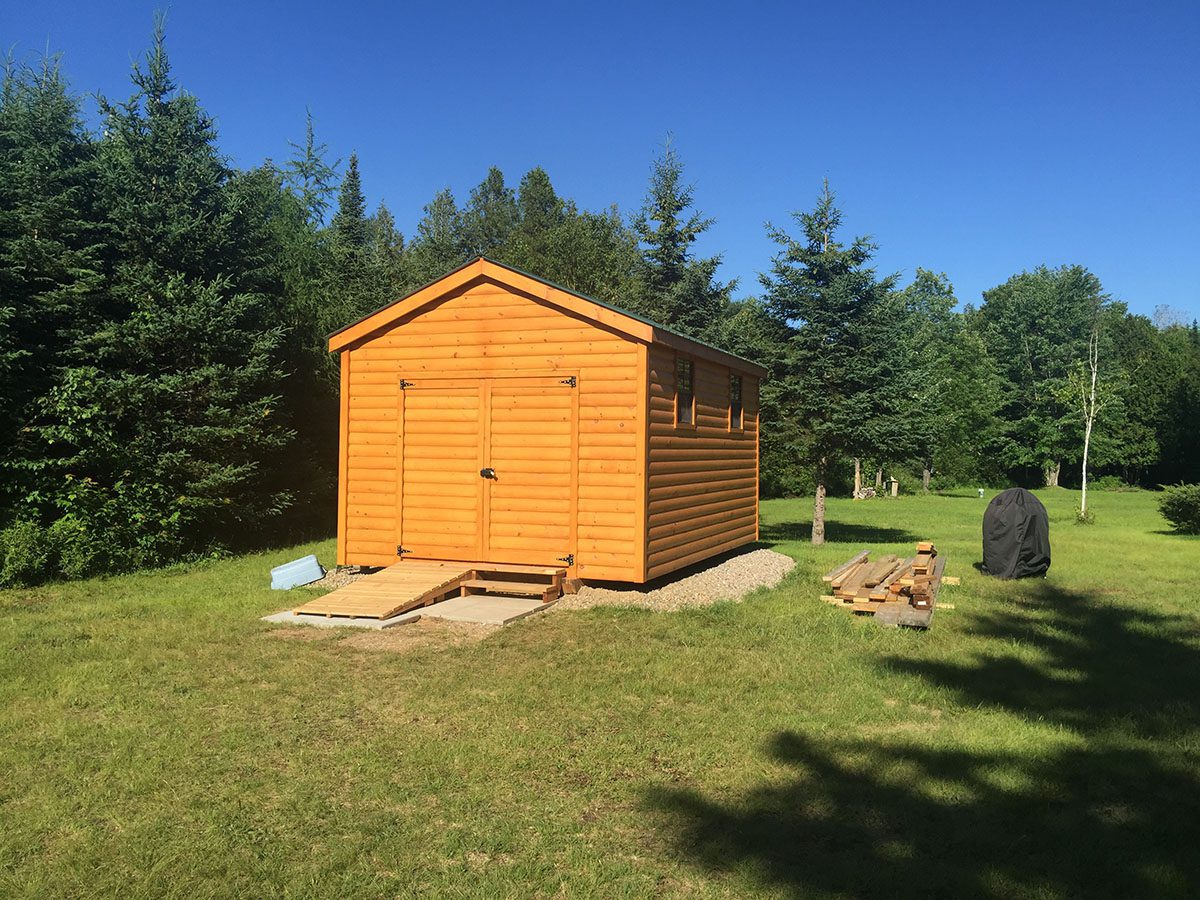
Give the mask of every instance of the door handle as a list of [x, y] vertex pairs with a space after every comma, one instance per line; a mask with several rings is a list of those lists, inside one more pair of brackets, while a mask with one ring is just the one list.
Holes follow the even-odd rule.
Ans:
[[480, 469], [480, 476], [484, 478], [492, 479], [496, 479], [496, 474], [495, 469], [490, 467]]

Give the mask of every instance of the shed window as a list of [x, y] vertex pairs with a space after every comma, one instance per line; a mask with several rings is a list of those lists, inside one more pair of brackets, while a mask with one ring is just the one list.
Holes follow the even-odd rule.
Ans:
[[690, 425], [694, 423], [694, 365], [692, 360], [678, 358], [676, 364], [676, 424]]
[[729, 415], [730, 429], [742, 429], [743, 423], [742, 376], [737, 374], [731, 374], [729, 388], [730, 404]]

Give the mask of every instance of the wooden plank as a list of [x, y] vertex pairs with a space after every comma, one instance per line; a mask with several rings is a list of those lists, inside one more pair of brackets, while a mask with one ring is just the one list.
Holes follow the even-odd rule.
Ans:
[[875, 563], [871, 568], [863, 582], [864, 587], [872, 588], [878, 585], [881, 581], [885, 579], [897, 568], [899, 561], [897, 557], [892, 555], [882, 557], [877, 563]]
[[838, 566], [823, 576], [823, 581], [827, 582], [831, 582], [839, 575], [843, 574], [867, 559], [869, 551], [863, 550], [847, 561]]
[[870, 599], [876, 601], [889, 601], [889, 595], [893, 593], [891, 589], [906, 573], [910, 573], [913, 559], [901, 560], [897, 568], [884, 579], [878, 583], [870, 595]]
[[337, 514], [337, 533], [336, 560], [339, 565], [347, 565], [348, 556], [347, 517], [349, 505], [349, 439], [351, 432], [349, 420], [349, 405], [351, 389], [351, 360], [349, 354], [343, 353], [339, 354], [340, 377], [339, 448]]
[[870, 565], [869, 561], [864, 553], [863, 559], [857, 562], [852, 566], [845, 569], [831, 580], [830, 584], [835, 590], [841, 588], [849, 581], [858, 575], [865, 574], [864, 569]]
[[456, 590], [459, 584], [473, 575], [473, 570], [461, 565], [439, 565], [413, 566], [406, 563], [400, 563], [373, 575], [345, 586], [293, 609], [295, 615], [309, 614], [386, 619], [426, 604]]
[[645, 583], [647, 576], [651, 519], [650, 480], [651, 452], [649, 432], [651, 379], [649, 367], [649, 348], [645, 345], [639, 345], [637, 359], [638, 384], [636, 432], [638, 465], [636, 474], [639, 486], [635, 519], [637, 532], [635, 537], [638, 580]]
[[839, 577], [843, 579], [839, 587], [837, 581], [832, 583], [835, 588], [834, 594], [851, 599], [862, 587], [872, 568], [871, 563], [862, 563], [853, 572]]

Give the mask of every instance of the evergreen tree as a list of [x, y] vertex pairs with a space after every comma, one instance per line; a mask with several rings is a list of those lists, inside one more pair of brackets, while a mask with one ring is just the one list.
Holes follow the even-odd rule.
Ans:
[[306, 213], [307, 220], [316, 228], [323, 224], [334, 193], [333, 183], [340, 160], [330, 164], [326, 162], [327, 144], [316, 142], [313, 119], [310, 109], [306, 109], [306, 130], [303, 144], [288, 142], [295, 153], [285, 166], [285, 181], [299, 198]]
[[645, 293], [640, 302], [642, 312], [649, 317], [694, 336], [703, 337], [711, 333], [725, 313], [736, 282], [720, 284], [714, 279], [721, 260], [719, 256], [702, 259], [693, 257], [691, 244], [714, 223], [693, 208], [694, 188], [683, 181], [683, 162], [669, 140], [663, 154], [654, 161], [649, 189], [642, 208], [633, 220], [633, 228], [643, 248]]
[[483, 182], [472, 190], [469, 202], [462, 215], [462, 237], [466, 257], [493, 256], [505, 245], [517, 225], [518, 219], [518, 209], [514, 192], [505, 185], [503, 173], [493, 165], [489, 170]]
[[379, 270], [379, 276], [384, 296], [381, 296], [381, 303], [403, 295], [408, 282], [405, 260], [405, 247], [404, 236], [396, 227], [395, 220], [387, 206], [382, 201], [374, 214], [368, 222], [371, 239], [371, 252], [374, 264]]
[[172, 80], [160, 18], [146, 63], [134, 67], [135, 96], [117, 107], [104, 101], [105, 135], [99, 146], [99, 178], [115, 262], [105, 290], [107, 320], [67, 350], [72, 360], [45, 401], [35, 429], [45, 446], [45, 489], [61, 511], [104, 542], [114, 568], [149, 565], [207, 548], [260, 539], [263, 527], [291, 504], [283, 473], [293, 434], [278, 401], [286, 375], [280, 358], [283, 338], [278, 303], [268, 292], [274, 280], [261, 246], [265, 223], [252, 221], [217, 151], [212, 123], [192, 97], [177, 90]]
[[338, 205], [329, 229], [329, 250], [324, 285], [324, 302], [319, 313], [323, 331], [327, 334], [340, 328], [382, 305], [390, 295], [388, 280], [375, 240], [377, 228], [368, 217], [357, 156], [352, 153], [339, 192]]
[[541, 167], [529, 171], [521, 180], [516, 200], [517, 220], [502, 250], [498, 251], [499, 258], [508, 263], [531, 272], [544, 273], [549, 269], [548, 262], [553, 253], [557, 233], [566, 220], [567, 214], [566, 204], [557, 195], [547, 173]]
[[94, 312], [102, 279], [101, 242], [103, 238], [93, 200], [94, 147], [82, 128], [77, 100], [70, 95], [56, 59], [46, 58], [39, 67], [7, 70], [0, 100], [0, 456], [0, 509], [35, 494], [31, 474], [39, 469], [26, 426], [66, 363], [63, 351], [76, 336], [88, 333], [96, 324]]
[[526, 173], [520, 183], [517, 201], [518, 222], [517, 229], [521, 234], [533, 236], [549, 233], [562, 224], [566, 217], [566, 210], [564, 202], [557, 194], [546, 171], [539, 166]]
[[631, 306], [644, 291], [640, 278], [640, 255], [635, 237], [614, 207], [602, 212], [581, 211], [574, 202], [559, 197], [545, 171], [539, 167], [528, 172], [522, 179], [517, 197], [518, 221], [505, 245], [497, 251], [498, 259], [580, 293], [623, 306]]
[[357, 155], [352, 153], [339, 190], [337, 209], [331, 223], [332, 238], [335, 249], [351, 250], [361, 250], [367, 246], [369, 239], [369, 227], [367, 223], [365, 196], [363, 192]]
[[773, 260], [771, 272], [760, 277], [766, 292], [765, 305], [784, 341], [770, 384], [781, 417], [795, 424], [792, 449], [798, 462], [811, 470], [815, 494], [812, 543], [825, 543], [825, 499], [831, 474], [841, 455], [864, 455], [883, 446], [891, 436], [881, 423], [897, 403], [903, 384], [895, 367], [893, 351], [898, 337], [890, 297], [895, 277], [879, 279], [868, 265], [876, 246], [862, 236], [846, 247], [836, 240], [842, 217], [827, 183], [812, 212], [792, 214], [802, 233], [795, 239], [780, 228], [769, 227], [769, 235], [781, 248]]
[[463, 217], [459, 210], [453, 194], [448, 188], [438, 192], [424, 208], [424, 214], [417, 226], [417, 233], [409, 251], [410, 277], [414, 287], [435, 280], [470, 259], [464, 235]]

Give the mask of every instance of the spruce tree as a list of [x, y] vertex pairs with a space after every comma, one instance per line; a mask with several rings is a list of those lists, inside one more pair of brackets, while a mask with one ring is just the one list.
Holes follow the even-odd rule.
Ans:
[[363, 192], [357, 154], [351, 153], [346, 172], [339, 189], [337, 209], [331, 223], [332, 238], [335, 248], [361, 250], [367, 246], [369, 238], [366, 211], [366, 200]]
[[83, 129], [77, 99], [70, 95], [56, 58], [45, 58], [39, 66], [7, 71], [0, 105], [0, 413], [0, 508], [38, 496], [34, 474], [42, 467], [26, 426], [69, 360], [64, 353], [74, 339], [95, 329], [102, 274], [101, 244], [103, 236], [93, 200], [94, 146]]
[[333, 183], [340, 160], [330, 163], [326, 161], [328, 150], [327, 145], [316, 141], [312, 113], [306, 108], [305, 139], [303, 143], [289, 142], [295, 153], [285, 166], [285, 181], [299, 198], [305, 211], [308, 222], [317, 228], [323, 224], [334, 193]]
[[521, 180], [516, 199], [516, 223], [502, 249], [496, 253], [501, 260], [522, 269], [541, 274], [546, 272], [556, 231], [566, 219], [566, 205], [557, 195], [546, 171], [538, 167], [529, 171]]
[[[372, 223], [366, 213], [366, 204], [357, 155], [351, 154], [339, 192], [337, 209], [328, 228], [329, 245], [324, 280], [323, 303], [319, 313], [325, 334], [334, 331], [379, 307], [390, 297], [389, 279], [376, 245], [377, 223]], [[394, 241], [394, 233], [387, 236], [387, 240]]]
[[423, 218], [418, 222], [416, 236], [410, 246], [408, 256], [412, 286], [419, 286], [440, 277], [470, 259], [464, 234], [463, 215], [460, 211], [452, 192], [447, 188], [439, 191], [423, 210]]
[[469, 258], [480, 256], [495, 256], [508, 240], [518, 223], [518, 207], [514, 192], [506, 186], [502, 171], [493, 165], [482, 183], [472, 190], [468, 204], [462, 214], [462, 231], [465, 254]]
[[99, 147], [99, 183], [113, 255], [112, 274], [106, 285], [105, 320], [92, 333], [81, 335], [69, 351], [73, 360], [45, 401], [36, 429], [47, 450], [46, 486], [62, 512], [75, 517], [91, 535], [104, 535], [107, 557], [114, 568], [150, 565], [193, 552], [260, 539], [292, 501], [283, 472], [294, 437], [279, 399], [287, 375], [281, 362], [283, 334], [277, 300], [266, 292], [273, 280], [261, 246], [263, 223], [251, 219], [216, 148], [213, 125], [193, 97], [178, 91], [171, 77], [161, 18], [144, 65], [133, 68], [134, 96], [120, 105], [102, 102], [106, 130]]
[[718, 283], [715, 277], [721, 261], [720, 256], [698, 259], [693, 256], [691, 246], [714, 222], [694, 209], [694, 188], [684, 182], [684, 166], [673, 145], [669, 140], [663, 154], [654, 161], [649, 190], [641, 210], [634, 218], [633, 229], [643, 247], [645, 292], [640, 302], [641, 312], [663, 323], [698, 337], [710, 336], [725, 313], [736, 282]]
[[772, 379], [768, 383], [772, 401], [782, 419], [795, 423], [791, 449], [797, 461], [811, 472], [815, 497], [811, 540], [815, 545], [825, 542], [825, 502], [830, 475], [843, 455], [864, 455], [882, 446], [887, 436], [880, 421], [894, 408], [902, 388], [892, 355], [897, 334], [889, 297], [895, 277], [879, 278], [868, 264], [876, 247], [868, 238], [858, 237], [847, 247], [836, 239], [843, 218], [827, 183], [813, 211], [792, 214], [801, 231], [795, 239], [781, 228], [769, 227], [768, 234], [781, 248], [773, 259], [771, 273], [760, 276], [765, 292], [765, 307], [782, 338]]
[[381, 302], [401, 296], [405, 291], [408, 281], [405, 260], [405, 242], [403, 234], [397, 229], [395, 220], [385, 203], [381, 202], [375, 213], [369, 221], [369, 229], [371, 236], [371, 250], [374, 263], [378, 268], [382, 290], [387, 295], [381, 298]]

